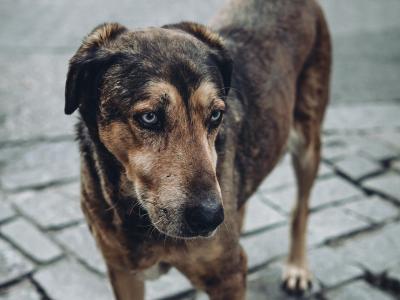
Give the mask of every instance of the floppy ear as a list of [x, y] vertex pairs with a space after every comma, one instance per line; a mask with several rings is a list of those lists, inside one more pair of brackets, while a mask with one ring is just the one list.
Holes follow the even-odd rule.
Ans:
[[209, 28], [207, 26], [196, 23], [190, 22], [181, 22], [181, 23], [166, 25], [162, 28], [173, 29], [179, 29], [184, 31], [192, 35], [204, 43], [209, 46], [212, 51], [212, 57], [218, 67], [221, 74], [224, 86], [225, 91], [225, 95], [227, 95], [229, 91], [231, 82], [231, 78], [233, 66], [233, 62], [231, 58], [227, 49], [225, 48], [223, 40], [220, 35], [213, 31]]
[[102, 75], [106, 68], [118, 58], [118, 54], [106, 48], [108, 43], [127, 30], [126, 28], [116, 23], [106, 23], [97, 27], [84, 39], [82, 44], [76, 53], [70, 60], [65, 89], [65, 106], [64, 110], [65, 114], [71, 114], [81, 105], [86, 101], [97, 96], [97, 88]]

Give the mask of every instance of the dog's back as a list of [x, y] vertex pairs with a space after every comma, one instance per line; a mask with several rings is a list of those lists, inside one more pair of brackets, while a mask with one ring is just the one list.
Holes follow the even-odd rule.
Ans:
[[[244, 202], [264, 178], [273, 168], [286, 148], [295, 115], [307, 114], [304, 110], [317, 110], [308, 113], [317, 114], [320, 123], [328, 100], [328, 86], [330, 69], [331, 49], [329, 34], [323, 14], [318, 4], [313, 0], [234, 0], [224, 7], [212, 24], [225, 39], [225, 43], [231, 54], [234, 62], [234, 70], [232, 80], [231, 104], [243, 118], [238, 138], [237, 165], [240, 169], [240, 182], [239, 201]], [[306, 69], [313, 63], [324, 64], [317, 69], [321, 79], [318, 83], [321, 95], [308, 100], [298, 96], [299, 83], [307, 73]]]

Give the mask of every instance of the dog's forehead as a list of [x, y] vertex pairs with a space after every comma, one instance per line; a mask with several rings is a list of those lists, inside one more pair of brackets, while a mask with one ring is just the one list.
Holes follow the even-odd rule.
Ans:
[[[206, 107], [214, 100], [219, 99], [218, 90], [215, 86], [215, 84], [210, 81], [204, 80], [197, 85], [190, 93], [189, 98], [189, 102], [190, 106], [195, 107]], [[152, 83], [150, 88], [152, 92], [155, 96], [162, 95], [160, 96], [167, 95], [167, 100], [175, 104], [179, 104], [179, 102], [185, 102], [183, 95], [179, 91], [172, 83], [166, 82], [155, 82], [157, 83]]]
[[176, 29], [169, 29], [157, 27], [148, 27], [146, 28], [137, 28], [130, 31], [120, 40], [121, 44], [117, 47], [125, 47], [134, 53], [151, 54], [157, 53], [170, 54], [178, 53], [183, 54], [187, 54], [206, 55], [208, 49], [206, 45], [205, 45], [194, 36], [184, 31]]

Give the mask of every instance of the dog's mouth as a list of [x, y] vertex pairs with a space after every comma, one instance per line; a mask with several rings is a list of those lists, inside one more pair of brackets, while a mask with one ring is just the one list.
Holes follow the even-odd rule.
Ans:
[[153, 223], [153, 226], [161, 233], [166, 236], [176, 239], [200, 239], [198, 238], [205, 239], [212, 238], [216, 233], [219, 227], [209, 230], [194, 231], [189, 228], [186, 224], [182, 224], [182, 225], [179, 229], [175, 230], [167, 230], [159, 227], [157, 223]]

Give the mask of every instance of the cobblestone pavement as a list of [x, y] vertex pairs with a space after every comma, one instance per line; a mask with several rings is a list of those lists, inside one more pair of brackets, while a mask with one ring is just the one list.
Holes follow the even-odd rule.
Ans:
[[[73, 140], [72, 127], [75, 120], [63, 116], [63, 91], [67, 62], [84, 34], [98, 23], [114, 19], [131, 26], [158, 25], [183, 19], [207, 22], [221, 1], [164, 1], [160, 0], [142, 1], [125, 0], [119, 2], [90, 0], [80, 2], [40, 0], [5, 0], [0, 2], [0, 121], [0, 300], [67, 299], [113, 299], [105, 273], [105, 267], [85, 224], [79, 206], [79, 161], [77, 147]], [[400, 299], [400, 17], [400, 2], [396, 0], [323, 0], [324, 6], [333, 32], [335, 51], [335, 69], [332, 88], [332, 103], [327, 115], [324, 131], [323, 162], [312, 196], [310, 223], [308, 235], [309, 258], [314, 277], [313, 289], [305, 298], [316, 299]], [[249, 256], [248, 299], [288, 299], [280, 290], [280, 272], [288, 246], [288, 219], [294, 196], [294, 179], [287, 156], [250, 201], [242, 242]], [[187, 280], [175, 270], [157, 281], [147, 283], [147, 299], [205, 299], [203, 294], [195, 295]]]

